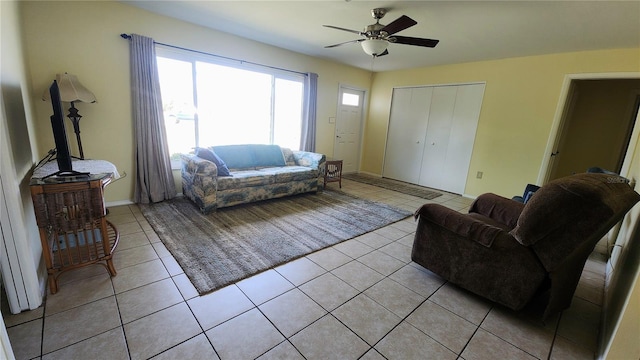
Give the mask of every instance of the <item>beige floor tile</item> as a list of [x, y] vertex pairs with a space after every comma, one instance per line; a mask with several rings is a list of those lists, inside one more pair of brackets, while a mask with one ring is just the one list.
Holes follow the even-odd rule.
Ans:
[[60, 312], [101, 299], [111, 296], [114, 292], [110, 276], [106, 273], [89, 278], [79, 280], [59, 287], [58, 292], [54, 294], [47, 295], [46, 304], [46, 316]]
[[259, 310], [253, 309], [234, 318], [207, 331], [206, 335], [214, 346], [222, 360], [234, 360], [253, 359], [274, 347], [285, 339], [282, 335], [264, 316]]
[[141, 286], [164, 279], [170, 277], [160, 259], [156, 259], [143, 263], [118, 270], [118, 275], [112, 278], [113, 285], [116, 293], [120, 293]]
[[77, 281], [83, 279], [89, 278], [105, 274], [109, 274], [107, 268], [101, 264], [93, 264], [87, 266], [63, 272], [58, 278], [58, 287], [60, 288], [66, 284]]
[[428, 300], [427, 300], [408, 317], [406, 321], [457, 354], [461, 352], [476, 330], [477, 326], [440, 306]]
[[375, 346], [376, 350], [388, 359], [419, 360], [427, 359], [450, 360], [454, 360], [457, 356], [448, 349], [406, 322], [403, 322], [392, 331]]
[[328, 312], [301, 291], [297, 289], [293, 289], [259, 306], [259, 308], [270, 321], [287, 337], [289, 337], [323, 316]]
[[308, 255], [306, 257], [323, 268], [329, 271], [334, 269], [352, 260], [352, 258], [346, 255], [331, 247], [316, 252]]
[[536, 358], [502, 339], [482, 329], [478, 329], [461, 355], [465, 360], [493, 360], [497, 359], [530, 360], [535, 360]]
[[7, 328], [7, 331], [14, 355], [16, 359], [31, 359], [40, 356], [43, 320], [41, 319], [38, 319]]
[[415, 236], [415, 233], [411, 233], [396, 241], [395, 243], [401, 244], [410, 248], [411, 249], [412, 248]]
[[[8, 302], [6, 310], [3, 306], [2, 313], [5, 326], [7, 328], [37, 319], [44, 317], [44, 304], [38, 308], [33, 310], [28, 311], [24, 311], [20, 313], [16, 314], [9, 314]], [[3, 305], [4, 307], [4, 300], [7, 300], [3, 293], [1, 293], [0, 296], [2, 296]]]
[[125, 268], [143, 263], [154, 260], [159, 258], [151, 244], [140, 246], [118, 251], [114, 253], [113, 258], [113, 262], [118, 272]]
[[130, 323], [124, 325], [124, 330], [132, 360], [145, 359], [160, 353], [197, 335], [202, 332], [202, 330], [185, 303], [181, 303], [160, 311]]
[[[400, 242], [403, 238], [399, 240], [384, 246], [379, 249], [379, 251], [391, 256], [400, 261], [403, 262], [403, 265], [411, 262], [411, 254], [412, 248]], [[413, 240], [413, 235], [411, 238], [411, 243]]]
[[181, 274], [171, 277], [185, 300], [188, 300], [193, 298], [199, 296], [199, 294], [197, 290], [185, 274]]
[[275, 268], [276, 271], [296, 286], [298, 286], [323, 274], [327, 271], [307, 258], [303, 257]]
[[547, 358], [550, 352], [554, 334], [554, 328], [546, 328], [540, 325], [534, 324], [528, 321], [518, 317], [513, 313], [498, 307], [494, 307], [482, 323], [481, 328], [495, 335], [534, 356], [540, 358]]
[[115, 251], [117, 252], [128, 249], [141, 246], [148, 245], [150, 244], [149, 240], [144, 232], [139, 232], [126, 235], [120, 235], [120, 239]]
[[293, 288], [294, 286], [280, 274], [274, 270], [269, 270], [241, 281], [236, 284], [247, 296], [254, 304], [258, 305], [278, 296]]
[[219, 359], [213, 347], [204, 333], [203, 333], [176, 346], [152, 358], [154, 360], [173, 360], [177, 359], [192, 360], [217, 360]]
[[137, 222], [129, 222], [131, 223], [127, 223], [121, 224], [116, 226], [121, 236], [138, 232], [142, 232], [143, 230]]
[[44, 322], [43, 347], [43, 353], [48, 353], [81, 341], [115, 328], [121, 326], [120, 319], [114, 295], [97, 301], [46, 317]]
[[415, 232], [417, 227], [417, 222], [412, 218], [414, 217], [410, 217], [410, 218], [390, 224], [390, 226], [401, 230], [405, 232], [406, 233], [410, 233]]
[[204, 331], [209, 329], [253, 308], [254, 305], [234, 284], [226, 287], [209, 294], [191, 299], [187, 302]]
[[368, 288], [384, 278], [384, 276], [378, 272], [355, 260], [354, 260], [332, 271], [333, 274], [344, 281], [348, 284], [360, 291], [364, 291]]
[[480, 325], [493, 305], [488, 301], [483, 299], [478, 296], [456, 286], [450, 283], [446, 283], [445, 285], [438, 289], [439, 290], [428, 299], [476, 325]]
[[366, 354], [362, 356], [359, 360], [385, 360], [385, 358], [376, 350], [372, 348]]
[[132, 213], [127, 214], [125, 213], [116, 215], [110, 212], [108, 216], [107, 215], [107, 220], [109, 221], [118, 227], [124, 224], [138, 222]]
[[393, 241], [395, 241], [407, 235], [409, 231], [405, 231], [401, 229], [391, 226], [386, 226], [373, 231], [377, 234], [385, 237]]
[[355, 238], [357, 240], [375, 249], [382, 247], [394, 241], [375, 232], [371, 232]]
[[376, 250], [358, 258], [358, 262], [362, 263], [376, 271], [386, 276], [391, 274], [406, 265], [408, 263], [399, 260], [379, 250]]
[[598, 334], [599, 330], [601, 311], [601, 307], [590, 302], [577, 297], [574, 297], [570, 308], [563, 311], [558, 328], [558, 334], [578, 345], [594, 352], [597, 348]]
[[372, 346], [381, 339], [397, 325], [399, 324], [402, 319], [370, 298], [363, 294], [360, 294], [332, 312], [333, 315], [355, 333]]
[[374, 249], [369, 246], [362, 243], [354, 239], [345, 241], [334, 246], [335, 249], [354, 259], [366, 254], [374, 250]]
[[388, 278], [385, 278], [364, 292], [363, 293], [398, 316], [404, 318], [417, 308], [426, 298]]
[[288, 341], [284, 341], [269, 351], [258, 358], [258, 360], [304, 360], [304, 358], [292, 344]]
[[348, 360], [357, 359], [365, 353], [370, 348], [366, 343], [331, 315], [327, 315], [309, 326], [290, 338], [291, 343], [296, 347], [305, 358], [310, 359], [325, 359]]
[[173, 256], [165, 256], [167, 257], [162, 257], [160, 258], [163, 264], [170, 275], [170, 276], [174, 276], [185, 273], [179, 263], [175, 260]]
[[331, 311], [357, 295], [360, 292], [331, 273], [327, 273], [300, 286], [299, 289], [301, 290], [328, 311]]
[[156, 253], [159, 258], [168, 257], [173, 257], [172, 255], [163, 243], [159, 242], [157, 242], [152, 244], [153, 247], [156, 252]]
[[108, 213], [107, 217], [112, 216], [118, 215], [133, 214], [131, 210], [128, 205], [124, 205], [120, 206], [113, 206], [108, 208], [109, 215]]
[[423, 268], [419, 268], [410, 264], [405, 266], [389, 276], [389, 278], [414, 291], [427, 298], [433, 294], [445, 281], [441, 278], [427, 270]]
[[83, 360], [87, 359], [98, 360], [127, 359], [129, 356], [122, 327], [119, 327], [87, 339], [80, 342], [48, 354], [42, 356], [42, 360]]
[[595, 358], [594, 352], [586, 348], [580, 346], [566, 339], [561, 336], [556, 336], [549, 359], [552, 360], [576, 360], [591, 359]]
[[150, 284], [146, 285], [121, 293], [116, 296], [121, 317], [123, 324], [125, 324], [184, 301], [182, 296], [173, 281], [169, 278]]

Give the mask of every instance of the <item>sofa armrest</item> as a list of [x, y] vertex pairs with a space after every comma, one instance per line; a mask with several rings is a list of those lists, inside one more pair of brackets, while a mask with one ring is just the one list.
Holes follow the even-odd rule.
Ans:
[[509, 199], [500, 196], [492, 193], [487, 193], [479, 196], [472, 204], [469, 211], [471, 213], [477, 213], [490, 218], [495, 221], [505, 225], [510, 229], [513, 229], [517, 224], [518, 219], [525, 205], [522, 203]]
[[203, 213], [207, 213], [216, 209], [217, 205], [217, 166], [212, 162], [201, 158], [192, 154], [183, 154], [181, 157], [181, 171], [183, 195], [196, 203]]
[[437, 226], [452, 235], [470, 240], [479, 244], [485, 247], [491, 247], [494, 241], [500, 237], [512, 238], [508, 232], [501, 228], [489, 224], [468, 215], [460, 213], [456, 211], [439, 204], [425, 204], [414, 213], [416, 219], [420, 218], [420, 221], [425, 221]]
[[310, 167], [317, 170], [321, 170], [324, 166], [326, 160], [326, 156], [323, 154], [311, 152], [303, 151], [293, 151], [293, 155], [296, 163], [299, 166], [303, 166]]

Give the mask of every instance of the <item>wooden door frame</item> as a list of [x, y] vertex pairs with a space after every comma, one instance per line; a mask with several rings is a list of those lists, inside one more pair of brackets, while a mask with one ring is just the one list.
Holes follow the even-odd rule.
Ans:
[[[568, 117], [568, 108], [571, 104], [571, 95], [572, 82], [578, 80], [610, 80], [633, 79], [640, 79], [640, 72], [622, 72], [618, 73], [595, 73], [573, 74], [566, 74], [561, 89], [560, 96], [556, 110], [550, 133], [543, 157], [537, 180], [537, 185], [543, 185], [547, 183], [551, 174], [551, 155], [557, 148], [562, 136], [562, 129]], [[631, 159], [629, 149], [635, 149], [638, 142], [638, 138], [640, 134], [640, 114], [636, 119], [631, 138], [625, 153], [625, 157], [620, 175], [627, 176], [631, 165]]]
[[363, 152], [364, 132], [364, 121], [367, 117], [368, 101], [368, 90], [354, 86], [349, 85], [340, 83], [339, 86], [337, 96], [336, 114], [334, 130], [334, 135], [333, 154], [335, 157], [336, 150], [337, 128], [337, 124], [339, 111], [338, 110], [341, 105], [342, 100], [341, 95], [344, 89], [362, 92], [363, 96], [361, 106], [361, 110], [359, 128], [359, 143], [357, 161], [356, 168], [356, 172], [360, 172], [360, 166], [362, 163]]

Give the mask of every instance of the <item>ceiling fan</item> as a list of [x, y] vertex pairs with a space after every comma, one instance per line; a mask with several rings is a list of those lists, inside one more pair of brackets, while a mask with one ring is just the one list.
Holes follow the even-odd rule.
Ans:
[[322, 25], [326, 27], [354, 33], [364, 37], [363, 39], [358, 39], [327, 46], [324, 48], [331, 48], [351, 43], [360, 43], [365, 53], [374, 57], [384, 56], [389, 53], [387, 49], [389, 43], [393, 43], [434, 48], [438, 44], [439, 40], [400, 36], [394, 34], [417, 24], [416, 21], [405, 15], [403, 15], [387, 25], [380, 24], [379, 20], [383, 18], [388, 10], [384, 8], [376, 8], [371, 10], [372, 17], [376, 20], [376, 23], [366, 26], [363, 31], [353, 30], [330, 25]]

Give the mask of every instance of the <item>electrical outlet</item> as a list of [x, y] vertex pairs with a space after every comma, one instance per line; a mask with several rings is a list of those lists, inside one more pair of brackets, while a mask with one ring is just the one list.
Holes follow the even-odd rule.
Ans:
[[476, 176], [478, 180], [479, 179], [482, 179], [483, 175], [483, 172], [482, 171], [478, 171]]

